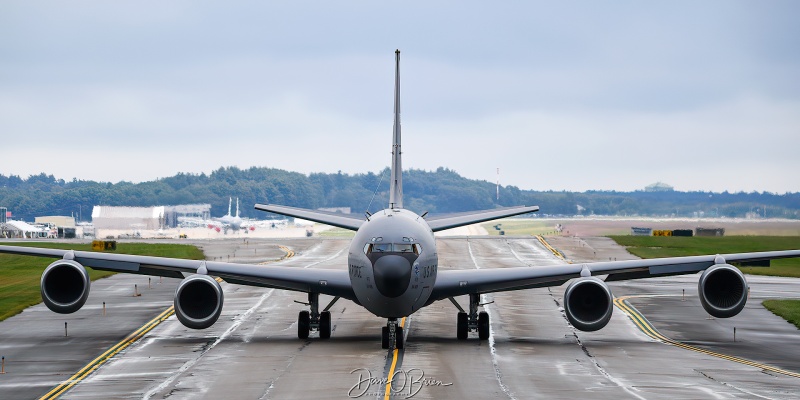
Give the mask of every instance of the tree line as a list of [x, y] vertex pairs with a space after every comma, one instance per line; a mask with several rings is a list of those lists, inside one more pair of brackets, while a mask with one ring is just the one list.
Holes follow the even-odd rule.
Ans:
[[[356, 174], [332, 173], [318, 173], [306, 174], [265, 167], [248, 168], [224, 167], [207, 174], [180, 173], [174, 176], [141, 183], [121, 182], [116, 183], [79, 180], [65, 181], [44, 173], [24, 179], [14, 175], [7, 176], [0, 174], [0, 207], [7, 207], [16, 219], [32, 221], [36, 215], [82, 215], [82, 220], [89, 221], [93, 205], [122, 206], [147, 206], [204, 203], [212, 204], [212, 216], [223, 216], [227, 211], [229, 197], [239, 198], [242, 217], [267, 218], [266, 214], [251, 208], [256, 203], [269, 203], [314, 209], [325, 207], [350, 207], [353, 213], [374, 212], [388, 205], [389, 170]], [[600, 215], [673, 217], [744, 217], [749, 213], [770, 218], [800, 219], [800, 193], [775, 194], [766, 192], [737, 193], [687, 192], [644, 192], [590, 191], [582, 192], [522, 190], [514, 186], [501, 186], [497, 200], [495, 184], [487, 181], [468, 179], [449, 169], [441, 167], [434, 171], [411, 169], [404, 172], [404, 207], [416, 212], [449, 213], [518, 205], [538, 205], [542, 216]]]

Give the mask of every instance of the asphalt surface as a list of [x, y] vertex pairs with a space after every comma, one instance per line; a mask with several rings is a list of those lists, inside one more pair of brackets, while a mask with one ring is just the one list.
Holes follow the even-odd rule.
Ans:
[[[297, 340], [296, 321], [304, 294], [224, 284], [225, 302], [222, 316], [212, 328], [198, 331], [185, 328], [173, 316], [165, 320], [66, 391], [60, 398], [75, 399], [118, 398], [313, 398], [384, 397], [386, 367], [395, 361], [395, 398], [698, 398], [798, 398], [800, 379], [657, 342], [642, 332], [617, 308], [607, 328], [588, 334], [574, 330], [565, 319], [561, 306], [564, 287], [485, 295], [483, 300], [492, 319], [490, 341], [455, 339], [456, 308], [447, 300], [432, 305], [406, 319], [406, 348], [397, 360], [380, 347], [380, 330], [385, 321], [342, 299], [333, 306], [333, 338]], [[0, 352], [7, 357], [6, 374], [0, 376], [0, 399], [36, 398], [45, 394], [116, 343], [171, 306], [176, 280], [154, 278], [149, 289], [146, 277], [118, 275], [95, 282], [86, 307], [66, 318], [38, 305], [0, 324]], [[747, 308], [738, 316], [728, 320], [708, 320], [696, 297], [696, 276], [611, 283], [614, 295], [662, 296], [637, 298], [630, 301], [665, 336], [700, 347], [800, 372], [800, 331], [761, 307], [762, 298], [800, 296], [796, 280], [764, 277], [749, 277], [752, 289]], [[200, 242], [207, 256], [252, 263], [273, 261], [285, 254], [282, 245], [294, 251], [294, 256], [275, 263], [286, 267], [345, 268], [348, 240], [306, 238], [281, 240], [253, 240], [247, 245], [238, 240]], [[500, 268], [529, 265], [534, 267], [564, 263], [533, 238], [444, 238], [437, 240], [441, 268]], [[550, 242], [575, 261], [632, 257], [605, 239], [555, 239]], [[143, 296], [133, 297], [133, 283], [138, 285]], [[107, 316], [102, 315], [101, 301], [107, 301]], [[64, 337], [63, 324], [69, 321], [69, 336]], [[737, 326], [737, 341], [733, 343], [733, 326]]]

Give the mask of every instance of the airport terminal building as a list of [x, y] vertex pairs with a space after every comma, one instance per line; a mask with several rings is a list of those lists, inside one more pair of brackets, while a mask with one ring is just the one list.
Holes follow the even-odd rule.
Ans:
[[186, 205], [142, 207], [100, 206], [93, 206], [92, 219], [95, 229], [139, 229], [154, 230], [166, 228], [173, 228], [177, 226], [179, 217], [195, 217], [205, 220], [210, 218], [211, 204], [190, 204]]

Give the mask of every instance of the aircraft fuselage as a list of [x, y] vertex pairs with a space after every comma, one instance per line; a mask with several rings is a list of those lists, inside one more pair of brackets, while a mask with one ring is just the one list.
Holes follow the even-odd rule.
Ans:
[[399, 318], [407, 316], [418, 310], [426, 304], [435, 282], [438, 268], [438, 256], [433, 232], [423, 218], [406, 209], [385, 209], [374, 214], [360, 227], [350, 245], [348, 258], [349, 274], [353, 289], [361, 305], [376, 316], [388, 318]]

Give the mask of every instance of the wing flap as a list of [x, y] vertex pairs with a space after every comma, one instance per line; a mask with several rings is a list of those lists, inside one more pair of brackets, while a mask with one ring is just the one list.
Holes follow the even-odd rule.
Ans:
[[351, 215], [292, 207], [275, 205], [268, 205], [256, 204], [255, 209], [278, 214], [288, 216], [304, 219], [350, 230], [357, 231], [364, 222], [364, 219]]

